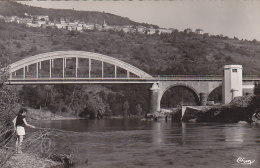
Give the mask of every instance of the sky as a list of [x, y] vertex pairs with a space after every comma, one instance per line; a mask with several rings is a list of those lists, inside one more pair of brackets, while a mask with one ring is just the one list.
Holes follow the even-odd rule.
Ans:
[[135, 0], [131, 1], [111, 1], [107, 0], [99, 1], [85, 1], [81, 0], [61, 1], [54, 1], [48, 0], [46, 1], [32, 0], [30, 1], [23, 1], [21, 3], [33, 6], [48, 8], [66, 9], [70, 9], [86, 11], [97, 11], [115, 14], [120, 16], [127, 17], [132, 20], [137, 22], [141, 22], [158, 25], [163, 28], [176, 28], [182, 31], [187, 28], [191, 28], [193, 30], [199, 28], [203, 29], [205, 33], [216, 35], [221, 34], [225, 36], [233, 37], [235, 36], [241, 39], [246, 39], [251, 40], [256, 39], [260, 42], [260, 0], [175, 0], [169, 1], [165, 0], [155, 1], [150, 0], [140, 1]]

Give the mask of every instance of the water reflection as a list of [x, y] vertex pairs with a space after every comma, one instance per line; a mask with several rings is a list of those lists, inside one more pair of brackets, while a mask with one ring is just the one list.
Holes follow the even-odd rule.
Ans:
[[164, 124], [165, 123], [159, 122], [154, 122], [152, 126], [152, 134], [153, 144], [157, 146], [162, 146], [165, 142], [165, 134], [164, 129], [165, 131]]
[[182, 137], [182, 141], [181, 141], [184, 146], [185, 144], [186, 140], [185, 142], [186, 132], [186, 123], [182, 122], [181, 125]]
[[229, 144], [231, 145], [236, 144], [243, 144], [244, 141], [245, 129], [247, 129], [243, 127], [243, 125], [237, 125], [236, 127], [230, 126], [232, 127], [227, 126], [224, 130], [225, 136], [225, 141]]

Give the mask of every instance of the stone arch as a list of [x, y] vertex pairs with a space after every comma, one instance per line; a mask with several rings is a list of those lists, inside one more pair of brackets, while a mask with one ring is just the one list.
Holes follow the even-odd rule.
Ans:
[[208, 95], [208, 96], [207, 100], [210, 101], [214, 101], [215, 104], [216, 102], [221, 103], [222, 101], [222, 85], [220, 85], [216, 87], [211, 90], [210, 91]]
[[195, 88], [185, 83], [176, 83], [178, 84], [173, 84], [166, 87], [162, 90], [161, 90], [159, 98], [159, 104], [161, 107], [161, 101], [163, 97], [163, 96], [166, 92], [168, 90], [175, 87], [182, 87], [186, 88], [191, 91], [191, 92], [195, 97], [197, 101], [198, 104], [200, 100], [200, 96], [199, 94]]

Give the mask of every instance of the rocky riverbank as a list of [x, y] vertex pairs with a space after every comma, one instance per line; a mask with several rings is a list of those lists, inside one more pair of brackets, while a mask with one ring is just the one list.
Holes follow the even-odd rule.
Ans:
[[192, 121], [193, 122], [224, 122], [228, 123], [232, 122], [234, 123], [242, 121], [249, 123], [253, 122], [252, 117], [255, 112], [253, 109], [249, 108], [251, 102], [253, 98], [253, 95], [248, 95], [246, 96], [238, 97], [232, 100], [232, 101], [229, 105], [217, 106], [208, 106], [207, 108], [197, 109], [191, 107], [187, 107], [184, 114], [182, 118], [182, 121], [188, 122]]
[[50, 168], [61, 167], [62, 165], [62, 163], [54, 161], [50, 159], [41, 158], [35, 155], [26, 153], [21, 153], [23, 154], [15, 154], [10, 157], [3, 167], [4, 168]]
[[241, 107], [223, 106], [219, 106], [221, 107], [217, 107], [211, 108], [207, 110], [200, 110], [192, 108], [187, 107], [185, 112], [182, 118], [182, 121], [187, 122], [226, 122], [226, 123], [243, 121], [248, 122], [252, 122], [252, 115], [254, 114], [245, 107]]

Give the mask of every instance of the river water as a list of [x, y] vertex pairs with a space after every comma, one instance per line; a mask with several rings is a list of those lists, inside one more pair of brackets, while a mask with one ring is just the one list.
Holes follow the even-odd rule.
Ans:
[[[73, 146], [76, 163], [75, 168], [133, 168], [146, 167], [157, 168], [161, 167], [172, 168], [188, 168], [192, 167], [199, 168], [239, 168], [241, 167], [260, 168], [260, 125], [256, 124], [250, 124], [234, 123], [230, 124], [216, 123], [177, 123], [161, 121], [144, 121], [137, 119], [103, 119], [101, 120], [73, 120], [51, 121], [44, 121], [36, 124], [37, 126], [61, 129], [75, 132], [68, 132], [69, 139], [64, 139]], [[245, 160], [247, 164], [243, 164]]]

